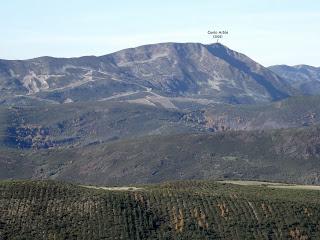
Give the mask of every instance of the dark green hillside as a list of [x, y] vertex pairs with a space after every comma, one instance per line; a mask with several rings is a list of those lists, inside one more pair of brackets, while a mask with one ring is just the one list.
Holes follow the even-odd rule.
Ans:
[[141, 136], [151, 134], [163, 134], [187, 132], [193, 132], [197, 130], [195, 124], [186, 123], [182, 120], [183, 112], [139, 104], [115, 102], [89, 102], [87, 103], [73, 103], [61, 105], [53, 105], [14, 107], [0, 107], [0, 145], [7, 146], [13, 148], [45, 148], [76, 145], [85, 145], [125, 138]]
[[[114, 142], [109, 144], [92, 146], [80, 150], [72, 149], [72, 155], [73, 163], [60, 170], [56, 177], [70, 181], [105, 184], [109, 183], [118, 184], [161, 182], [166, 180], [223, 178], [232, 179], [258, 179], [284, 181], [314, 184], [320, 184], [320, 154], [319, 147], [320, 127], [266, 131], [244, 131], [208, 134], [187, 134], [164, 136], [152, 136], [136, 139]], [[52, 159], [62, 159], [66, 154], [59, 151], [52, 151], [46, 156]]]
[[[153, 183], [169, 180], [226, 178], [227, 179], [256, 179], [284, 181], [313, 184], [320, 184], [320, 139], [319, 120], [320, 112], [319, 97], [296, 97], [272, 104], [253, 106], [216, 105], [205, 111], [190, 112], [123, 102], [98, 102], [74, 103], [59, 105], [46, 105], [30, 107], [0, 107], [0, 179], [57, 179], [80, 183], [105, 184]], [[233, 131], [233, 129], [239, 130], [260, 129], [253, 131]], [[289, 129], [270, 130], [269, 128], [283, 128]]]
[[131, 190], [99, 190], [55, 182], [17, 181], [0, 182], [0, 239], [320, 239], [320, 192], [316, 190], [303, 190], [279, 189], [262, 186], [241, 186], [211, 182], [190, 181], [144, 186]]
[[171, 180], [196, 179], [252, 179], [284, 181], [297, 183], [320, 184], [320, 126], [306, 128], [260, 131], [234, 131], [208, 134], [180, 134], [164, 136], [151, 136], [121, 140], [82, 147], [78, 147], [35, 150], [28, 150], [0, 148], [0, 179], [30, 178], [37, 179], [57, 179], [84, 184], [118, 184], [153, 183]]
[[191, 122], [196, 122], [214, 131], [236, 130], [271, 129], [290, 128], [294, 127], [311, 126], [320, 123], [320, 108], [319, 104], [320, 100], [320, 96], [305, 96], [303, 97], [292, 97], [285, 100], [269, 104], [251, 105], [237, 105], [217, 104], [206, 107], [203, 111], [196, 111], [185, 114], [184, 119]]
[[273, 129], [312, 126], [320, 123], [320, 97], [315, 96], [311, 97], [297, 97], [274, 103], [257, 105], [233, 105], [219, 104], [207, 106], [198, 105], [196, 111], [191, 111], [187, 105], [179, 109], [169, 109], [159, 106], [150, 106], [143, 104], [113, 101], [99, 102], [89, 102], [62, 104], [47, 104], [30, 106], [12, 107], [0, 106], [0, 145], [15, 148], [31, 148], [36, 149], [41, 148], [64, 147], [94, 144], [128, 138], [140, 137], [147, 135], [165, 135], [181, 133], [207, 132], [233, 130]]

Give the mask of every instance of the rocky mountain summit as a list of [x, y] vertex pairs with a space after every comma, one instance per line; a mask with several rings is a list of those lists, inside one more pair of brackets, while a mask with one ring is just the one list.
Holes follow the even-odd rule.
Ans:
[[297, 93], [287, 82], [270, 70], [262, 66], [243, 54], [234, 51], [219, 43], [206, 45], [198, 43], [161, 43], [133, 48], [98, 57], [88, 56], [77, 58], [61, 58], [43, 57], [27, 60], [0, 60], [0, 81], [1, 103], [6, 104], [28, 104], [36, 102], [61, 103], [88, 101], [97, 101], [120, 100], [131, 101], [151, 105], [159, 104], [167, 108], [176, 108], [172, 99], [182, 102], [193, 102], [199, 104], [206, 104], [214, 102], [233, 103], [260, 103], [283, 99]]

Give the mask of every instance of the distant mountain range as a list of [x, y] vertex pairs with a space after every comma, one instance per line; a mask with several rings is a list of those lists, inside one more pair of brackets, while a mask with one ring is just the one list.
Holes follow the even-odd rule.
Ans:
[[262, 66], [243, 54], [234, 51], [219, 43], [207, 45], [196, 43], [161, 43], [123, 50], [118, 52], [99, 57], [91, 56], [76, 58], [61, 58], [43, 57], [27, 60], [0, 60], [0, 83], [1, 101], [5, 104], [34, 104], [34, 100], [55, 103], [63, 103], [85, 101], [105, 101], [115, 99], [122, 99], [151, 105], [160, 104], [169, 108], [175, 108], [170, 99], [178, 97], [180, 101], [197, 103], [202, 102], [245, 103], [257, 103], [268, 102], [283, 99], [289, 96], [300, 94], [293, 87], [290, 82], [283, 79], [267, 68]]
[[289, 66], [285, 65], [275, 65], [268, 68], [273, 71], [284, 79], [286, 83], [299, 90], [302, 94], [309, 95], [316, 95], [320, 94], [320, 67], [314, 67], [306, 65]]
[[319, 68], [302, 65], [291, 67], [282, 65], [266, 68], [244, 55], [217, 43], [208, 45], [196, 43], [161, 43], [129, 49], [99, 57], [61, 58], [43, 57], [27, 60], [0, 60], [0, 179], [20, 178], [59, 179], [82, 183], [103, 184], [145, 183], [179, 179], [212, 178], [234, 178], [276, 180], [307, 183], [320, 183], [319, 149], [320, 101], [320, 79]]

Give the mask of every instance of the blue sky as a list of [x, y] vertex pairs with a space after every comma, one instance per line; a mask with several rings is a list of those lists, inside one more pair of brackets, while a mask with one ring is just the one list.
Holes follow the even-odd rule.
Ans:
[[0, 4], [0, 59], [24, 59], [48, 55], [58, 57], [72, 57], [86, 55], [102, 55], [122, 49], [151, 43], [168, 42], [196, 42], [207, 43], [216, 42], [207, 34], [207, 30], [226, 29], [230, 33], [221, 42], [231, 48], [247, 55], [266, 66], [276, 64], [305, 64], [320, 66], [320, 1], [312, 0], [218, 0], [175, 0], [148, 0], [57, 0], [53, 1], [39, 0], [3, 0]]

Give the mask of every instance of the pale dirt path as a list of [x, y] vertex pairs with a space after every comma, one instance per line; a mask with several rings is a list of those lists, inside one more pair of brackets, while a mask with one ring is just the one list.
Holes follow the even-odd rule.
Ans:
[[108, 190], [111, 191], [139, 191], [144, 190], [144, 188], [132, 187], [126, 187], [128, 186], [120, 187], [105, 187], [93, 186], [83, 185], [79, 185], [82, 187], [94, 189]]
[[279, 183], [271, 182], [255, 181], [251, 181], [233, 180], [225, 180], [223, 181], [219, 181], [217, 182], [224, 183], [228, 183], [237, 185], [250, 186], [265, 186], [273, 188], [293, 189], [312, 190], [320, 190], [320, 186], [316, 185], [305, 185], [291, 184]]

